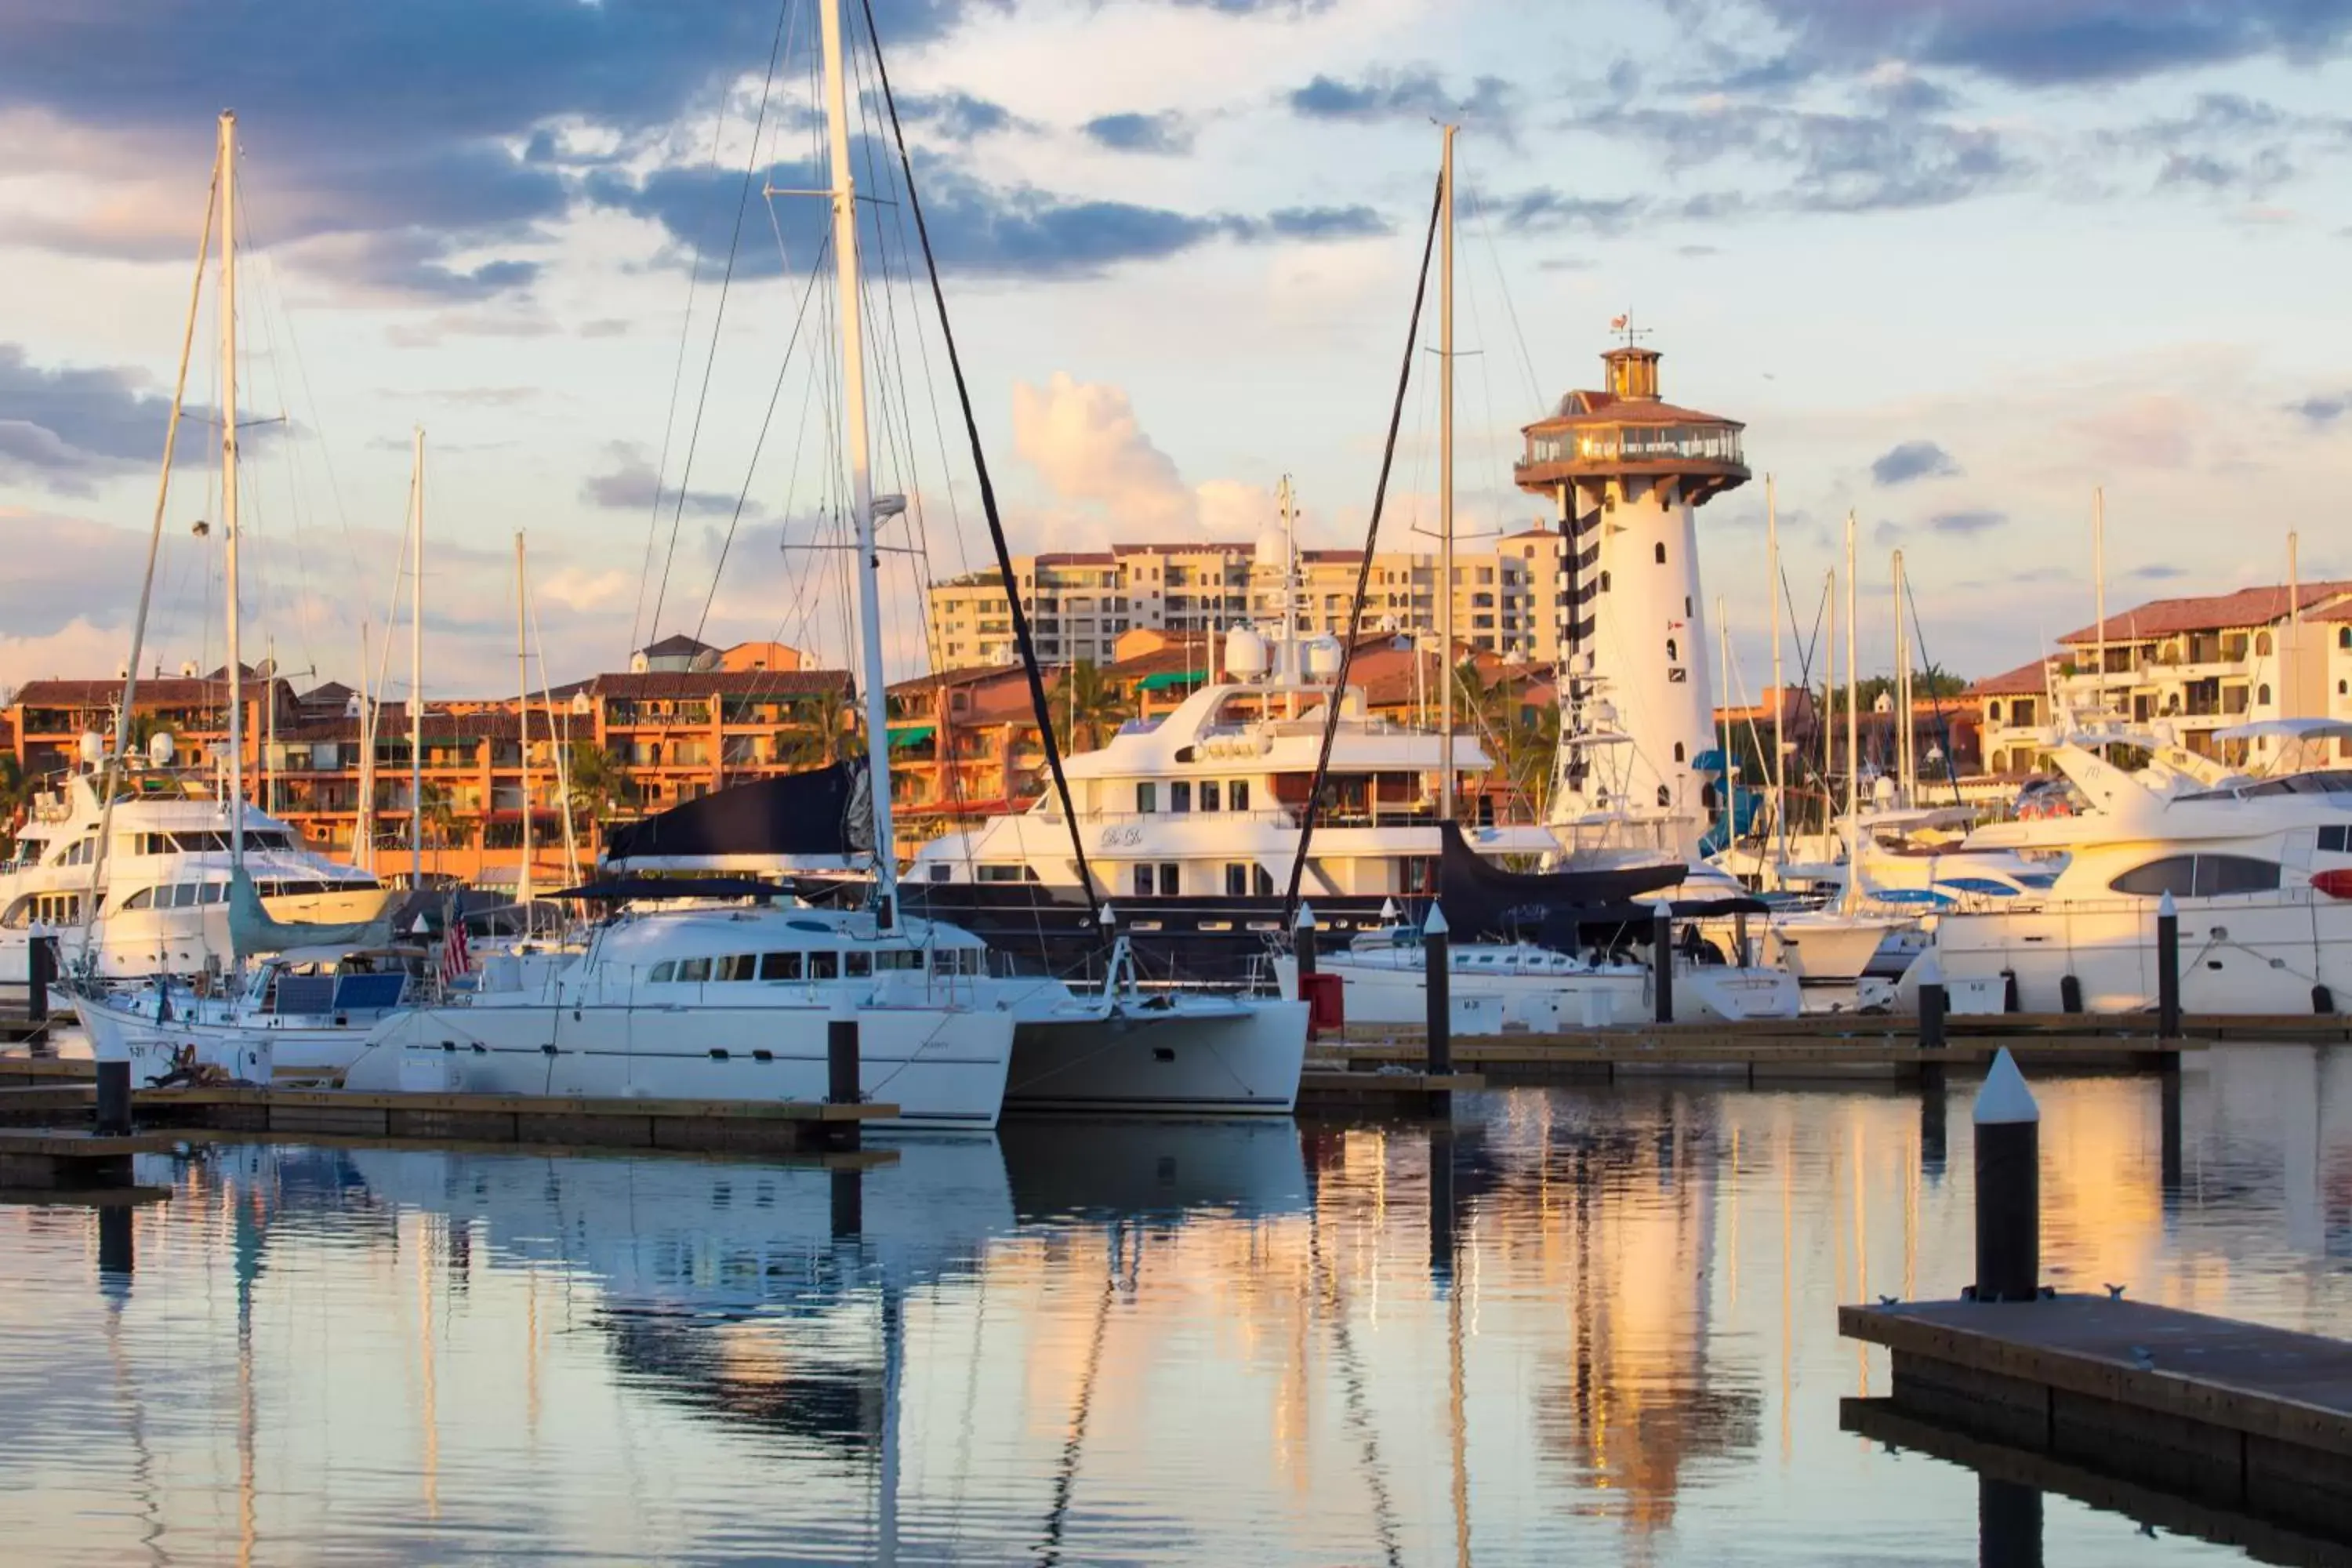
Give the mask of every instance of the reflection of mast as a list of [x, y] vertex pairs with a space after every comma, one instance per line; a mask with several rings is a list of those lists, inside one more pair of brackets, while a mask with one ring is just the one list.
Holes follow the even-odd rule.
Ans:
[[1401, 1541], [1392, 1504], [1384, 1480], [1377, 1437], [1365, 1396], [1365, 1378], [1349, 1328], [1347, 1306], [1332, 1260], [1323, 1245], [1320, 1219], [1319, 1164], [1308, 1164], [1310, 1191], [1307, 1207], [1309, 1263], [1314, 1301], [1325, 1308], [1340, 1368], [1347, 1425], [1359, 1437], [1359, 1450], [1371, 1500], [1374, 1533], [1381, 1545], [1385, 1562], [1395, 1568], [1402, 1563]]
[[1072, 1419], [1057, 1468], [1038, 1559], [1040, 1565], [1059, 1563], [1078, 1463], [1083, 1448], [1111, 1309], [1117, 1291], [1117, 1260], [1123, 1250], [1121, 1225], [1114, 1223], [1110, 1235], [1110, 1248], [1105, 1263], [1105, 1277]]
[[883, 1372], [877, 1511], [877, 1562], [885, 1565], [897, 1563], [900, 1428], [899, 1395], [904, 1366], [904, 1302], [902, 1289], [886, 1279], [879, 1289], [884, 1368]]

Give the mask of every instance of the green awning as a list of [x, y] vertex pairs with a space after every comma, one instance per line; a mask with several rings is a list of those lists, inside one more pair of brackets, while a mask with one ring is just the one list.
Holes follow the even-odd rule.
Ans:
[[1206, 679], [1206, 671], [1192, 670], [1189, 671], [1164, 671], [1144, 676], [1138, 684], [1139, 691], [1162, 691], [1182, 685], [1196, 685]]
[[889, 742], [893, 749], [919, 745], [930, 741], [934, 737], [936, 726], [931, 723], [901, 727], [893, 727], [888, 731]]

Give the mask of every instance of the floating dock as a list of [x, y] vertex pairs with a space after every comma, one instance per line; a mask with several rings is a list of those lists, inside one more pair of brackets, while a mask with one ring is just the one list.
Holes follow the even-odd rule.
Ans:
[[14, 1193], [56, 1190], [126, 1189], [132, 1186], [131, 1160], [134, 1154], [163, 1152], [173, 1149], [174, 1138], [152, 1132], [104, 1136], [82, 1128], [0, 1129], [0, 1188]]
[[1486, 1088], [1485, 1075], [1474, 1072], [1431, 1073], [1413, 1068], [1350, 1070], [1345, 1064], [1310, 1062], [1301, 1078], [1296, 1110], [1300, 1116], [1335, 1113], [1386, 1112], [1407, 1115], [1443, 1116], [1451, 1113], [1453, 1095]]
[[2038, 1301], [1989, 1304], [1963, 1301], [1840, 1308], [1840, 1333], [1888, 1349], [1893, 1370], [1892, 1412], [1956, 1429], [1972, 1438], [2084, 1466], [2207, 1505], [2342, 1542], [2352, 1542], [2352, 1343], [2120, 1299], [2067, 1295]]

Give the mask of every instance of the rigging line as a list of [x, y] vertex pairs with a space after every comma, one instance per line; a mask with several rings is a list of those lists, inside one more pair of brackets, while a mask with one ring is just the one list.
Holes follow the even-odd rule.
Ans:
[[[711, 383], [744, 220], [760, 160], [760, 144], [785, 37], [792, 0], [782, 0], [776, 32], [740, 186], [727, 261], [721, 276], [708, 352], [674, 503], [673, 524], [647, 632], [649, 640], [656, 637], [690, 485], [690, 477]], [[659, 500], [657, 477], [656, 501]]]
[[[1294, 857], [1284, 908], [1285, 929], [1297, 918], [1301, 887], [1347, 689], [1347, 680], [1359, 638], [1367, 588], [1394, 457], [1397, 435], [1409, 389], [1435, 238], [1443, 209], [1444, 183], [1442, 177], [1433, 185], [1432, 208], [1389, 426], [1349, 613], [1349, 634], [1343, 645], [1339, 668], [1330, 686], [1317, 765], [1307, 800], [1301, 811], [1299, 838]], [[1450, 670], [1451, 648], [1441, 652], [1441, 665]], [[1451, 582], [1439, 586], [1438, 591], [1451, 594]]]
[[1090, 916], [1098, 925], [1101, 910], [1060, 751], [1027, 616], [1021, 605], [1018, 584], [961, 357], [955, 342], [937, 262], [876, 26], [872, 0], [860, 0], [875, 54], [877, 68], [932, 294], [965, 426], [995, 556], [1003, 579], [1013, 637], [1021, 656], [1043, 750], [1067, 826], [1081, 886], [1087, 899]]
[[[1911, 616], [1911, 629], [1917, 643], [1921, 661], [1929, 676], [1930, 695], [1937, 731], [1942, 740], [1947, 781], [1950, 787], [1955, 806], [1963, 805], [1957, 781], [1957, 771], [1953, 762], [1953, 743], [1949, 725], [1943, 710], [1941, 694], [1937, 690], [1933, 675], [1941, 673], [1927, 652], [1912, 581], [1906, 576], [1904, 585], [1905, 595]], [[1906, 724], [1911, 721], [1907, 712], [1903, 717]]]
[[1544, 402], [1540, 383], [1531, 357], [1524, 330], [1519, 321], [1486, 209], [1474, 186], [1467, 192], [1474, 219], [1478, 226], [1496, 272], [1505, 310], [1509, 321], [1519, 359], [1529, 384], [1533, 406], [1539, 409]]
[[707, 625], [728, 557], [745, 510], [777, 405], [830, 241], [829, 232], [821, 242], [767, 405], [739, 495], [712, 574], [710, 586], [694, 634], [698, 642]]

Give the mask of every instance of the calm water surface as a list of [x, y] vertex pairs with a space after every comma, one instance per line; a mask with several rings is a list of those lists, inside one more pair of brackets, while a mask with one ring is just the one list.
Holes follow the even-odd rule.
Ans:
[[[898, 1160], [863, 1177], [860, 1237], [835, 1239], [835, 1176], [743, 1162], [232, 1144], [144, 1163], [141, 1176], [172, 1194], [131, 1217], [130, 1270], [88, 1209], [0, 1206], [0, 1552], [37, 1563], [816, 1562], [1146, 1563], [1975, 1563], [1979, 1487], [1972, 1472], [1840, 1432], [1839, 1398], [1887, 1391], [1884, 1358], [1836, 1337], [1838, 1302], [1953, 1293], [1969, 1278], [1969, 1092], [1956, 1083], [1942, 1131], [1915, 1093], [1759, 1090], [1668, 1079], [1466, 1100], [1451, 1139], [1418, 1126], [1024, 1123], [991, 1139], [898, 1143]], [[2044, 1081], [2045, 1258], [2060, 1281], [2295, 1327], [2352, 1335], [2352, 1051], [2238, 1047], [2179, 1079], [2169, 1162], [2165, 1091], [2153, 1078]], [[2044, 1513], [2051, 1563], [2222, 1563], [2237, 1554], [2052, 1497]]]

